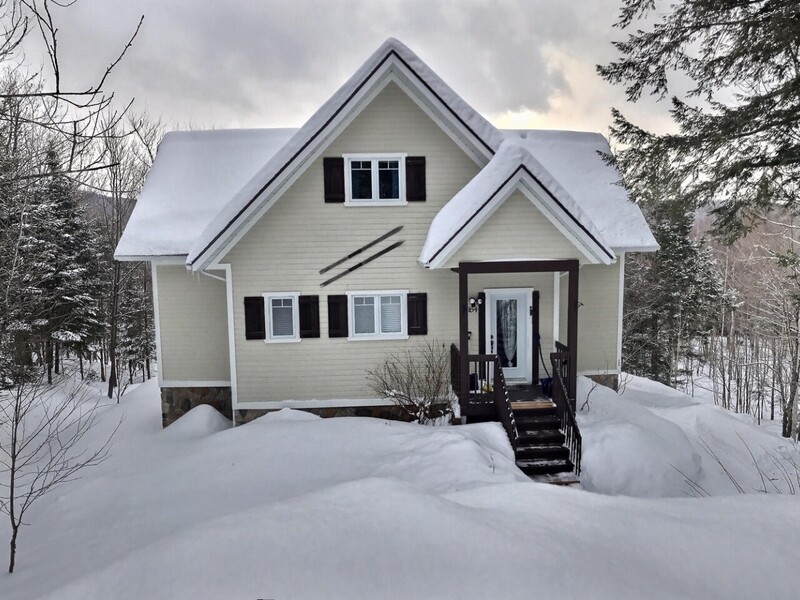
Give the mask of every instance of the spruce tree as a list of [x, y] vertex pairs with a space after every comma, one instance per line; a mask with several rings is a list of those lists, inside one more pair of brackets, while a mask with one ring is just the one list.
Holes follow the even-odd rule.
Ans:
[[[622, 146], [618, 156], [627, 166], [629, 177], [644, 178], [656, 157], [667, 157], [680, 184], [679, 196], [695, 205], [709, 206], [714, 217], [714, 230], [727, 241], [748, 232], [774, 205], [800, 211], [800, 9], [796, 0], [677, 0], [668, 6], [653, 0], [623, 0], [618, 27], [626, 30], [641, 26], [624, 41], [614, 43], [622, 58], [598, 69], [599, 74], [611, 83], [624, 85], [629, 102], [637, 102], [644, 93], [671, 100], [671, 115], [678, 132], [658, 135], [629, 122], [620, 110], [613, 110], [612, 138]], [[674, 81], [689, 80], [689, 92], [680, 95], [674, 92]]]

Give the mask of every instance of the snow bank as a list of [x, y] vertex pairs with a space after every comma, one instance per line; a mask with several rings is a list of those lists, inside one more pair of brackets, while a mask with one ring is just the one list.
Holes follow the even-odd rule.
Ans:
[[[603, 386], [592, 386], [589, 379], [581, 377], [578, 383], [578, 397], [585, 399], [589, 393], [589, 411], [579, 412], [579, 424], [583, 438], [582, 483], [587, 490], [608, 494], [654, 497], [684, 496], [685, 477], [697, 478], [700, 470], [700, 459], [684, 432], [678, 425], [658, 416], [638, 403], [619, 396], [613, 391]], [[583, 406], [583, 400], [579, 400], [578, 406]]]
[[232, 426], [231, 421], [223, 416], [220, 412], [208, 405], [201, 405], [192, 409], [187, 413], [164, 430], [164, 436], [174, 438], [172, 439], [191, 437], [202, 437], [228, 429]]
[[589, 394], [589, 410], [580, 411], [578, 415], [584, 445], [582, 483], [586, 489], [606, 494], [620, 494], [645, 497], [714, 496], [747, 493], [794, 493], [798, 491], [798, 470], [800, 466], [800, 452], [793, 443], [763, 427], [758, 427], [751, 416], [733, 414], [721, 408], [697, 401], [688, 395], [653, 381], [629, 376], [621, 396], [602, 386], [593, 386], [587, 378], [579, 378], [579, 408]]
[[[286, 410], [235, 429], [217, 429], [221, 422], [196, 409], [166, 430], [161, 430], [157, 383], [152, 380], [104, 408], [90, 444], [103, 439], [125, 413], [109, 460], [40, 501], [20, 539], [18, 573], [0, 575], [3, 600], [197, 599], [212, 598], [504, 598], [534, 596], [545, 598], [789, 598], [800, 585], [795, 546], [800, 530], [797, 498], [758, 494], [692, 499], [648, 499], [604, 495], [531, 482], [516, 469], [503, 429], [496, 423], [437, 428], [365, 418], [321, 419]], [[601, 487], [604, 475], [620, 484], [637, 463], [656, 489], [672, 491], [651, 465], [659, 453], [699, 455], [690, 434], [692, 428], [725, 423], [703, 405], [647, 408], [664, 401], [653, 397], [637, 403], [637, 393], [621, 398], [599, 387], [590, 397], [591, 412], [581, 414], [587, 448], [587, 476]], [[715, 434], [726, 438], [753, 425], [735, 418]], [[619, 443], [621, 455], [611, 455], [611, 443]], [[612, 428], [622, 441], [610, 441]], [[697, 463], [684, 455], [683, 465]]]

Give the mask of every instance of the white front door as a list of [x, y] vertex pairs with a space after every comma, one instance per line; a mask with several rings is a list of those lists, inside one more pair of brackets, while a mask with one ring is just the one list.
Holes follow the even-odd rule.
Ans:
[[486, 323], [486, 350], [488, 354], [495, 354], [499, 357], [506, 381], [531, 382], [531, 343], [530, 318], [532, 288], [489, 289], [485, 290], [487, 306]]

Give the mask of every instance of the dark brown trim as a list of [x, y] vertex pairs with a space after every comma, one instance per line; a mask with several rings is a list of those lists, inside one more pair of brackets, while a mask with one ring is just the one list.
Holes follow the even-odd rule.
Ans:
[[539, 381], [539, 360], [540, 338], [540, 328], [539, 315], [540, 295], [538, 290], [532, 291], [531, 320], [532, 350], [532, 384], [537, 385]]
[[519, 165], [495, 190], [453, 235], [434, 253], [429, 262], [434, 260], [466, 227], [486, 206], [490, 202], [495, 198], [500, 191], [520, 170], [524, 170], [547, 194], [575, 224], [579, 226], [590, 238], [607, 256], [613, 260], [614, 256], [605, 246], [598, 241], [592, 233], [588, 231], [584, 225], [578, 221], [574, 215], [564, 207], [564, 206], [542, 182], [524, 165]]
[[403, 226], [402, 225], [393, 229], [372, 241], [331, 264], [318, 271], [320, 275], [324, 274], [333, 268], [341, 264], [354, 257], [373, 246], [388, 238], [402, 230]]
[[558, 260], [505, 261], [469, 262], [465, 262], [459, 263], [458, 272], [460, 273], [465, 272], [471, 274], [502, 273], [522, 273], [559, 272], [568, 271], [573, 268], [577, 269], [579, 265], [578, 259], [560, 259]]
[[569, 380], [567, 383], [568, 391], [568, 397], [570, 402], [576, 402], [576, 383], [578, 343], [578, 328], [579, 284], [578, 280], [579, 274], [577, 266], [568, 270], [568, 298], [567, 343], [569, 350]]
[[[567, 272], [569, 277], [568, 287], [567, 326], [567, 339], [569, 358], [569, 376], [566, 384], [570, 401], [575, 401], [578, 345], [578, 291], [579, 261], [575, 259], [558, 260], [508, 261], [486, 262], [461, 262], [458, 267], [459, 283], [459, 298], [458, 311], [459, 317], [460, 399], [462, 407], [469, 403], [469, 359], [474, 357], [469, 355], [468, 308], [468, 295], [469, 275], [474, 274], [501, 273], [520, 273]], [[534, 325], [532, 335], [538, 334], [538, 292], [533, 291]], [[538, 379], [538, 340], [534, 337], [534, 369], [532, 375]], [[482, 353], [486, 349], [478, 349]]]
[[459, 301], [458, 305], [459, 327], [460, 369], [459, 367], [461, 397], [460, 402], [462, 406], [469, 402], [469, 346], [468, 323], [468, 272], [464, 271], [459, 273]]
[[428, 89], [457, 120], [488, 150], [490, 154], [494, 156], [495, 150], [472, 129], [433, 89], [395, 50], [391, 50], [379, 62], [333, 113], [271, 178], [259, 190], [214, 237], [203, 249], [198, 255], [198, 258], [204, 254], [252, 204], [296, 159], [330, 124], [371, 79], [389, 58], [393, 55], [410, 70], [424, 87]]
[[403, 244], [405, 240], [400, 240], [372, 255], [360, 262], [343, 271], [320, 284], [320, 287], [324, 287], [332, 283], [350, 273], [397, 248]]

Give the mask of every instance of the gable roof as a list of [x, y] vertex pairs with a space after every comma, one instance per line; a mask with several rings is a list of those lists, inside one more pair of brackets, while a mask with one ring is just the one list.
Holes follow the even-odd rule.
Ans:
[[574, 243], [596, 262], [610, 263], [616, 258], [596, 226], [581, 207], [528, 150], [519, 140], [510, 139], [503, 143], [488, 165], [482, 170], [437, 213], [430, 226], [419, 260], [424, 266], [439, 267], [468, 240], [471, 236], [506, 199], [518, 188], [533, 193], [542, 203], [540, 207], [543, 213], [569, 233]]
[[400, 78], [400, 82], [416, 88], [428, 96], [427, 101], [458, 128], [460, 134], [488, 159], [504, 140], [503, 135], [459, 96], [415, 54], [398, 40], [390, 38], [379, 47], [354, 74], [297, 132], [279, 152], [242, 187], [209, 224], [194, 244], [186, 261], [194, 270], [203, 269], [210, 261], [210, 256], [238, 233], [249, 219], [253, 218], [271, 197], [288, 180], [295, 176], [304, 163], [331, 135], [336, 126], [357, 111], [361, 102], [391, 73]]
[[166, 134], [159, 145], [156, 159], [148, 174], [132, 214], [115, 251], [115, 260], [132, 260], [162, 256], [186, 256], [198, 237], [230, 197], [231, 191], [241, 188], [275, 152], [291, 138], [297, 129], [262, 129], [258, 130], [227, 130], [172, 132]]
[[500, 176], [521, 169], [528, 183], [533, 182], [542, 197], [549, 198], [558, 215], [588, 244], [584, 250], [611, 261], [615, 250], [626, 251], [659, 249], [637, 206], [628, 201], [625, 191], [614, 183], [620, 178], [614, 168], [604, 163], [597, 151], [608, 152], [608, 143], [598, 134], [546, 131], [502, 131], [495, 128], [461, 98], [406, 46], [392, 38], [380, 46], [342, 87], [300, 128], [170, 133], [165, 138], [114, 256], [123, 261], [165, 256], [184, 257], [187, 267], [200, 271], [233, 244], [257, 220], [349, 121], [390, 81], [399, 84], [484, 170], [444, 207], [433, 223], [419, 261], [429, 266], [443, 243], [448, 241], [470, 218]]
[[624, 189], [616, 183], [620, 177], [614, 168], [606, 164], [599, 153], [610, 153], [608, 142], [600, 135], [591, 132], [535, 131], [505, 131], [505, 140], [488, 165], [442, 208], [431, 223], [419, 260], [425, 266], [440, 267], [457, 251], [513, 191], [520, 188], [535, 195], [542, 204], [539, 208], [594, 262], [608, 263], [616, 258], [614, 251], [654, 250], [658, 247], [638, 207], [630, 202]]
[[637, 251], [655, 251], [659, 247], [639, 207], [630, 200], [627, 191], [620, 184], [620, 174], [615, 168], [604, 161], [601, 156], [612, 153], [606, 137], [598, 133], [567, 131], [539, 130], [507, 130], [503, 132], [507, 139], [519, 140], [540, 163], [579, 205], [596, 226], [610, 247], [616, 252]]

